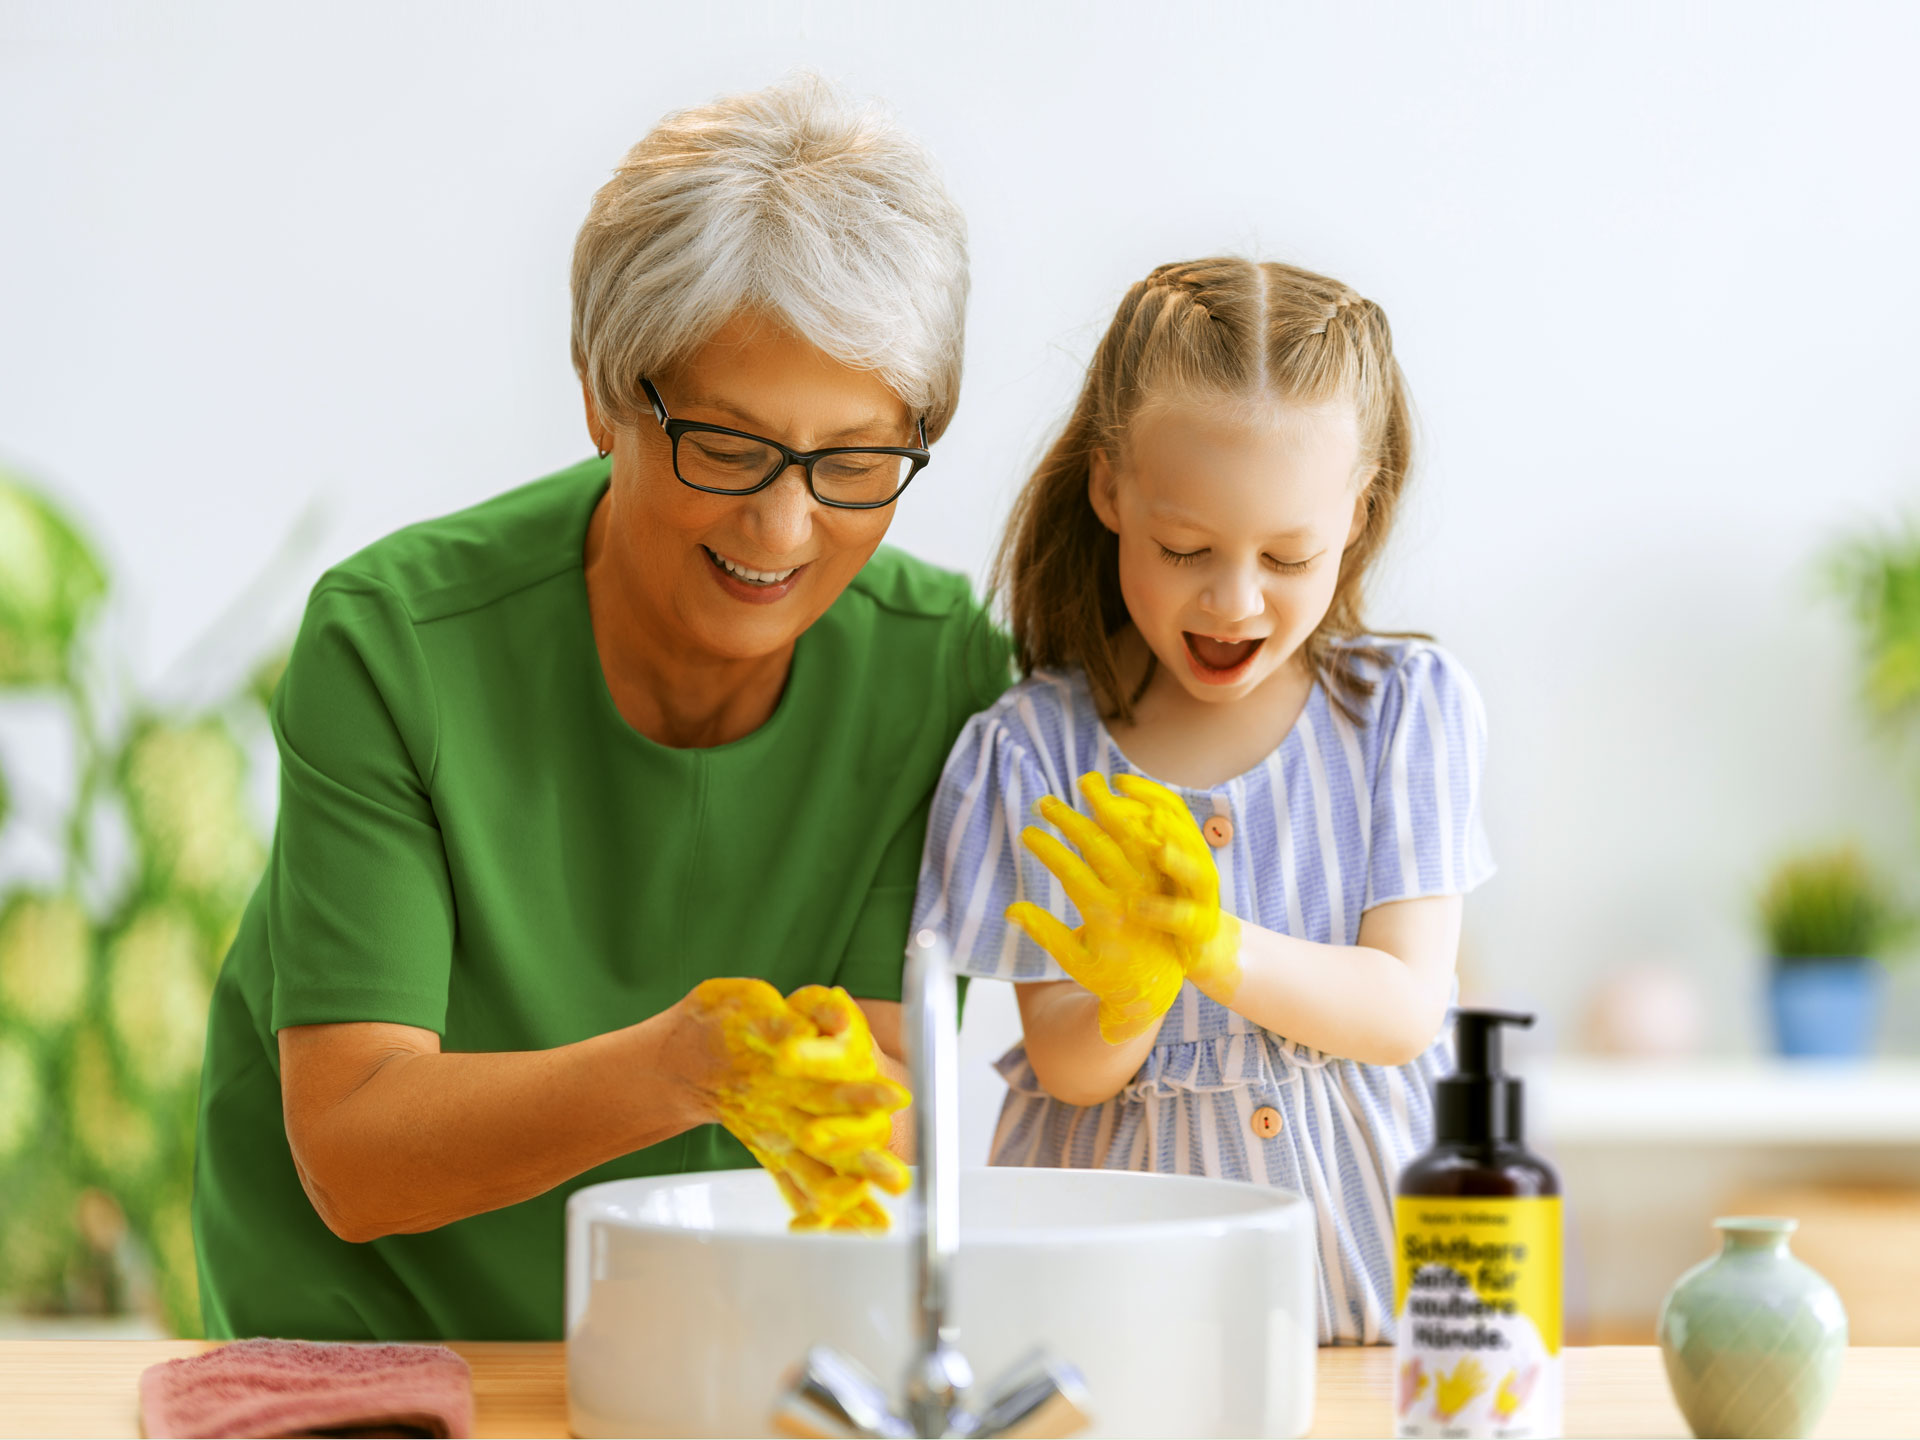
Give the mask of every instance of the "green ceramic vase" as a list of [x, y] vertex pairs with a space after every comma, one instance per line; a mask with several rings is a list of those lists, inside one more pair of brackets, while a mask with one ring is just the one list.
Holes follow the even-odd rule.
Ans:
[[1697, 1437], [1804, 1437], [1810, 1433], [1832, 1395], [1847, 1344], [1847, 1320], [1839, 1296], [1828, 1282], [1790, 1253], [1789, 1242], [1798, 1220], [1773, 1217], [1726, 1217], [1713, 1222], [1722, 1235], [1722, 1252], [1685, 1273], [1666, 1297], [1657, 1329], [1670, 1385], [1681, 1412]]

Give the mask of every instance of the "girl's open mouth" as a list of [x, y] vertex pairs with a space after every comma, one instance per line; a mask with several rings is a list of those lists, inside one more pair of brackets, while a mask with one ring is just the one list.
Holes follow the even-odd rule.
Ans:
[[1197, 678], [1208, 684], [1232, 684], [1245, 675], [1266, 637], [1238, 641], [1224, 640], [1182, 631], [1190, 666]]

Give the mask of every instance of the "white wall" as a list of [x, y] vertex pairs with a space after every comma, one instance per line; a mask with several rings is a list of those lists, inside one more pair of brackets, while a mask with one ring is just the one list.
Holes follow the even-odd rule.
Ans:
[[[1480, 678], [1494, 726], [1486, 808], [1502, 873], [1470, 903], [1466, 964], [1474, 991], [1541, 1009], [1564, 1038], [1596, 976], [1630, 958], [1663, 957], [1708, 986], [1717, 1048], [1757, 1043], [1747, 894], [1782, 846], [1857, 833], [1910, 872], [1917, 798], [1858, 721], [1846, 628], [1811, 578], [1810, 559], [1833, 532], [1905, 506], [1920, 477], [1920, 190], [1913, 181], [1920, 12], [1908, 6], [1560, 7], [976, 4], [923, 7], [802, 3], [436, 7], [85, 6], [48, 1], [0, 7], [0, 459], [53, 483], [101, 537], [124, 577], [138, 672], [184, 693], [208, 678], [176, 663], [316, 503], [320, 538], [278, 565], [240, 632], [283, 625], [320, 566], [391, 528], [545, 473], [587, 449], [565, 343], [568, 247], [592, 189], [659, 113], [808, 64], [888, 98], [937, 151], [972, 222], [975, 286], [967, 389], [957, 423], [895, 522], [896, 541], [978, 575], [1014, 485], [1062, 408], [1118, 294], [1153, 262], [1227, 248], [1304, 262], [1347, 278], [1386, 306], [1425, 423], [1425, 466], [1380, 594], [1379, 621], [1435, 631]], [[1009, 1015], [979, 986], [970, 1031], [983, 1052]], [[1920, 1045], [1910, 980], [1903, 1044]]]

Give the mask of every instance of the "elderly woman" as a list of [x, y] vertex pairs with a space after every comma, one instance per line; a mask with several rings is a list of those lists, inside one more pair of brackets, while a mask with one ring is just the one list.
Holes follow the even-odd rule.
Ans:
[[[194, 1215], [208, 1333], [345, 1338], [559, 1338], [564, 1203], [582, 1183], [753, 1163], [721, 1118], [730, 1026], [713, 977], [845, 987], [897, 1076], [901, 963], [931, 790], [962, 722], [1005, 687], [1008, 662], [963, 581], [880, 545], [957, 402], [967, 281], [963, 221], [922, 151], [886, 123], [806, 79], [669, 117], [635, 147], [594, 201], [574, 251], [572, 348], [597, 457], [458, 514], [391, 535], [326, 574], [314, 590], [272, 713], [283, 766], [272, 859], [229, 954], [214, 998], [202, 1095]], [[883, 1079], [846, 1102], [876, 1107]]]

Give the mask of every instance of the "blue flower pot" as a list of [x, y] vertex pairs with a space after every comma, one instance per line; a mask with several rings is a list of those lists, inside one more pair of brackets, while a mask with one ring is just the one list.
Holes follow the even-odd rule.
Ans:
[[1854, 1058], [1867, 1056], [1873, 1048], [1885, 974], [1874, 960], [1863, 958], [1773, 961], [1769, 986], [1769, 1001], [1777, 1048], [1782, 1056]]

